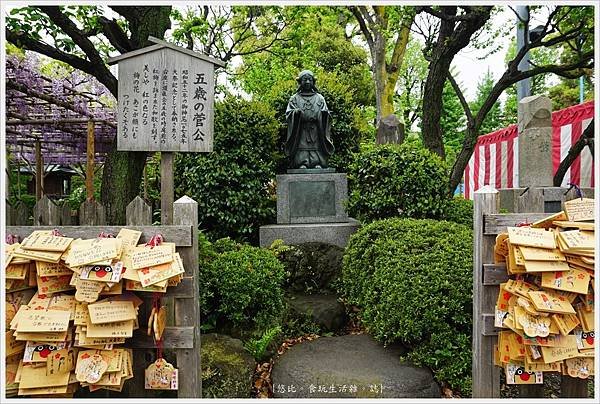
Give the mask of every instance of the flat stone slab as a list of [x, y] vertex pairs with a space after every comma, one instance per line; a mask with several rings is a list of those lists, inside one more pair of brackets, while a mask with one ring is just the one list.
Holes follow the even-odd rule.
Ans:
[[434, 380], [430, 370], [417, 367], [409, 363], [400, 362], [399, 356], [402, 352], [400, 347], [385, 348], [367, 334], [332, 337], [323, 337], [296, 345], [280, 357], [273, 367], [272, 374], [274, 397], [281, 398], [441, 398], [440, 388]]
[[282, 239], [286, 245], [293, 245], [311, 242], [319, 242], [336, 245], [344, 249], [350, 236], [360, 228], [360, 222], [349, 217], [347, 222], [335, 223], [288, 224], [281, 224], [261, 226], [259, 230], [260, 242], [260, 247], [269, 247], [276, 239]]

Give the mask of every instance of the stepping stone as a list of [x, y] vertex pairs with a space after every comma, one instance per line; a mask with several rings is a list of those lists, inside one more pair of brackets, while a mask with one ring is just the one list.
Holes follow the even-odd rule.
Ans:
[[325, 337], [296, 345], [280, 357], [273, 367], [272, 375], [274, 398], [351, 398], [355, 397], [388, 398], [441, 398], [440, 388], [434, 380], [431, 371], [399, 360], [402, 349], [398, 347], [385, 348], [368, 334], [333, 337]]

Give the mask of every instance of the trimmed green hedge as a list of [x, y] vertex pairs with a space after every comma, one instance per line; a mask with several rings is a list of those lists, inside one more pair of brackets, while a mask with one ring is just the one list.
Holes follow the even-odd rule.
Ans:
[[393, 144], [373, 146], [355, 155], [350, 167], [348, 178], [350, 191], [348, 206], [349, 214], [364, 222], [393, 217], [431, 218], [438, 219], [443, 217], [449, 199], [447, 195], [447, 172], [445, 163], [438, 156], [423, 148], [406, 143], [401, 145]]
[[200, 259], [200, 303], [202, 319], [204, 329], [221, 331], [225, 329], [235, 330], [234, 334], [258, 334], [280, 323], [285, 309], [283, 285], [285, 274], [284, 266], [270, 250], [235, 243], [228, 239], [219, 240], [212, 245], [202, 234], [199, 241]]
[[450, 221], [468, 226], [472, 228], [473, 224], [473, 201], [464, 198], [460, 196], [456, 196], [450, 200], [446, 208], [444, 219]]
[[344, 257], [340, 292], [348, 302], [361, 308], [361, 319], [371, 334], [377, 339], [385, 343], [400, 341], [412, 349], [406, 357], [414, 362], [431, 367], [439, 381], [443, 381], [467, 395], [470, 391], [472, 303], [472, 232], [468, 227], [445, 221], [405, 219], [396, 218], [377, 221], [365, 226], [351, 237]]

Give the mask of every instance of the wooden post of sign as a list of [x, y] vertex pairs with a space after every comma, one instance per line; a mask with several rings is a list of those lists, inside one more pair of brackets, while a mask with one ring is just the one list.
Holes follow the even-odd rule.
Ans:
[[144, 200], [148, 201], [148, 185], [147, 170], [147, 166], [148, 162], [147, 159], [144, 166], [143, 175], [143, 196]]
[[36, 179], [36, 201], [38, 201], [42, 198], [43, 192], [43, 184], [44, 172], [43, 157], [41, 151], [41, 143], [38, 138], [35, 142], [36, 167], [35, 177]]
[[174, 153], [170, 152], [161, 152], [161, 225], [168, 225], [173, 224], [173, 214], [174, 192], [174, 180], [173, 176], [174, 172]]
[[484, 234], [484, 215], [498, 213], [499, 199], [497, 190], [487, 186], [474, 193], [473, 249], [474, 253], [473, 262], [473, 324], [472, 347], [473, 354], [472, 369], [473, 384], [472, 393], [472, 398], [496, 398], [500, 397], [499, 379], [500, 375], [499, 368], [494, 366], [494, 344], [498, 339], [484, 334], [485, 314], [494, 313], [495, 299], [498, 293], [498, 286], [485, 286], [484, 281], [484, 263], [493, 262], [493, 243], [489, 241], [490, 236]]
[[86, 162], [86, 196], [88, 201], [94, 200], [94, 163], [95, 151], [94, 126], [94, 121], [89, 120], [87, 124], [87, 146], [86, 153], [87, 151]]

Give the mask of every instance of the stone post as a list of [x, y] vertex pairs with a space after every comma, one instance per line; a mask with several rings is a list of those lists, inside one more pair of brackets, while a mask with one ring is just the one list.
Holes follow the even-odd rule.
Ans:
[[403, 143], [404, 139], [404, 124], [400, 121], [396, 115], [391, 114], [381, 119], [378, 129], [377, 127], [376, 144], [380, 144], [395, 143], [399, 144]]
[[523, 98], [518, 105], [518, 153], [519, 187], [523, 188], [530, 187], [553, 187], [552, 147], [552, 124], [551, 119], [552, 109], [551, 100], [547, 97], [538, 95]]

